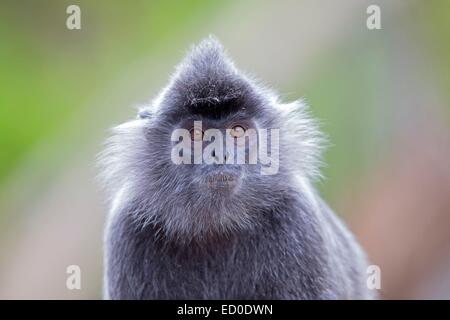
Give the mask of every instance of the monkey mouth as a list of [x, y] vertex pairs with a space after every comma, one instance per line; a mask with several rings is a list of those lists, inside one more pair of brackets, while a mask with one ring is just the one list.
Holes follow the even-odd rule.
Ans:
[[214, 173], [207, 176], [206, 181], [207, 185], [209, 189], [220, 190], [230, 190], [235, 188], [237, 184], [238, 180], [238, 176], [233, 174], [221, 172], [217, 172], [219, 173]]

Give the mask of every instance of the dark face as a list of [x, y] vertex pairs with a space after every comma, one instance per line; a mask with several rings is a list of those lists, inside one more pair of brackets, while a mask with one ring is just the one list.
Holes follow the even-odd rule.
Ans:
[[[155, 179], [163, 182], [176, 181], [178, 190], [182, 190], [193, 197], [215, 202], [219, 200], [228, 201], [245, 193], [245, 189], [251, 188], [247, 182], [254, 180], [271, 181], [269, 176], [261, 176], [261, 164], [258, 158], [258, 129], [268, 129], [275, 124], [275, 117], [265, 110], [264, 105], [256, 96], [247, 95], [245, 99], [233, 99], [224, 103], [205, 103], [194, 105], [169, 107], [159, 115], [158, 119], [149, 122], [146, 135], [150, 144], [155, 144], [150, 148], [164, 152], [158, 154], [158, 165], [155, 174], [159, 172], [166, 172], [165, 179]], [[175, 145], [183, 145], [183, 150], [178, 152], [181, 157], [186, 151], [186, 159], [190, 161], [176, 164], [171, 157]], [[183, 129], [188, 137], [176, 136], [175, 141], [172, 137], [173, 131]], [[251, 152], [256, 158], [256, 162], [251, 160]]]
[[[180, 164], [179, 171], [185, 170], [186, 173], [198, 177], [199, 181], [199, 191], [209, 194], [216, 197], [229, 197], [237, 192], [241, 184], [243, 177], [243, 171], [250, 168], [237, 164], [237, 156], [238, 152], [243, 152], [247, 159], [250, 147], [249, 143], [243, 145], [238, 142], [239, 137], [243, 137], [248, 130], [256, 127], [253, 121], [246, 119], [244, 115], [228, 117], [224, 119], [212, 119], [198, 115], [193, 117], [187, 117], [179, 123], [179, 128], [183, 128], [188, 132], [190, 140], [188, 140], [186, 146], [190, 151], [190, 164]], [[201, 155], [195, 152], [196, 147], [201, 151]], [[197, 159], [201, 161], [201, 164], [195, 164]], [[227, 144], [229, 149], [233, 147], [233, 150], [227, 151]], [[172, 146], [179, 143], [172, 141]], [[205, 161], [207, 157], [210, 161]]]
[[[179, 114], [179, 120], [174, 119], [174, 128], [181, 128], [189, 132], [189, 141], [183, 141], [183, 145], [190, 149], [190, 164], [184, 164], [178, 165], [177, 174], [190, 176], [193, 181], [197, 181], [197, 185], [192, 187], [207, 196], [230, 198], [240, 191], [244, 178], [257, 169], [255, 164], [249, 164], [249, 154], [250, 148], [255, 147], [255, 143], [248, 139], [244, 141], [246, 133], [257, 130], [257, 124], [245, 107], [237, 104], [232, 108], [228, 108], [223, 112], [202, 112], [194, 108], [189, 112]], [[238, 163], [238, 153], [244, 154], [246, 163]], [[180, 141], [171, 141], [172, 147]], [[212, 106], [202, 106], [207, 108]]]

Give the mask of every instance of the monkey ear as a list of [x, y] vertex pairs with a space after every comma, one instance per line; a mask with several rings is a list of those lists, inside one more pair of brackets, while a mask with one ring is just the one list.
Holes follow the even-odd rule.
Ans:
[[148, 109], [142, 109], [140, 110], [139, 111], [137, 117], [139, 119], [146, 119], [151, 118], [152, 114], [151, 113]]

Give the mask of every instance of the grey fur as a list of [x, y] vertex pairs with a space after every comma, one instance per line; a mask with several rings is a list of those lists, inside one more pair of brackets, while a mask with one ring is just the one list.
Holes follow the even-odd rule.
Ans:
[[[105, 232], [105, 271], [104, 290], [105, 298], [118, 299], [362, 299], [373, 297], [366, 286], [366, 261], [363, 253], [347, 229], [322, 201], [314, 190], [311, 183], [318, 175], [317, 164], [322, 140], [314, 122], [308, 116], [304, 104], [300, 102], [282, 104], [274, 94], [237, 70], [224, 52], [218, 41], [210, 37], [194, 48], [176, 70], [169, 84], [151, 104], [139, 113], [138, 119], [115, 128], [101, 157], [104, 182], [111, 194], [111, 209]], [[174, 165], [170, 158], [170, 135], [183, 121], [201, 119], [218, 127], [223, 126], [230, 118], [249, 119], [260, 128], [280, 128], [280, 168], [278, 174], [262, 176], [257, 165]], [[226, 170], [240, 174], [242, 178], [236, 193], [223, 193], [205, 188], [206, 176], [214, 170]]]

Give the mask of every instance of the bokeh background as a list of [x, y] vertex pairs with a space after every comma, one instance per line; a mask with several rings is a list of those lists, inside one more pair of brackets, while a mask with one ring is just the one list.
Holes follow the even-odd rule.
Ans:
[[[101, 297], [103, 225], [107, 208], [95, 179], [95, 159], [109, 127], [134, 117], [137, 106], [148, 102], [165, 84], [175, 65], [191, 45], [209, 34], [214, 34], [221, 40], [241, 69], [254, 74], [279, 91], [285, 101], [304, 97], [331, 143], [325, 155], [324, 180], [317, 184], [323, 196], [352, 229], [374, 263], [380, 266], [382, 274], [381, 298], [450, 299], [450, 2], [445, 0], [417, 1], [412, 0], [276, 1], [247, 0], [243, 1], [126, 1], [108, 0], [86, 1], [18, 1], [0, 0], [0, 298], [88, 299]], [[78, 264], [82, 271], [82, 290], [66, 290], [66, 266]], [[366, 8], [371, 3], [381, 7], [382, 30], [368, 30]], [[67, 30], [66, 9], [72, 3], [81, 7], [81, 30]]]

